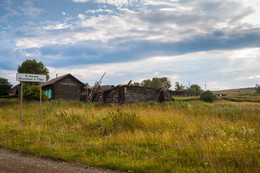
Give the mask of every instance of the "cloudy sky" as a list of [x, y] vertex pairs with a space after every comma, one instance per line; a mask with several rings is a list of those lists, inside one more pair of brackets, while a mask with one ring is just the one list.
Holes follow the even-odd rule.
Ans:
[[207, 89], [214, 90], [245, 87], [254, 87], [256, 83], [260, 84], [260, 0], [254, 0], [136, 0], [0, 0], [0, 76], [8, 79], [13, 85], [18, 83], [15, 79], [17, 67], [24, 61], [28, 59], [35, 59], [42, 62], [49, 69], [51, 78], [55, 77], [56, 73], [60, 75], [70, 73], [82, 81], [92, 85], [101, 77], [103, 73], [107, 72], [102, 84], [124, 84], [131, 80], [140, 82], [144, 79], [155, 77], [169, 77], [173, 85], [177, 81], [188, 87], [189, 82], [193, 84], [198, 84], [204, 89], [206, 83]]

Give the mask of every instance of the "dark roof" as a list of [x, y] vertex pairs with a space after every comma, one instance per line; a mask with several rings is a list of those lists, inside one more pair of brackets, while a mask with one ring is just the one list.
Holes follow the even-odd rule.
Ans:
[[84, 84], [72, 75], [69, 73], [68, 74], [57, 77], [46, 82], [42, 85], [43, 87], [49, 85], [53, 84], [65, 78], [70, 76], [71, 77], [75, 79], [75, 80], [83, 85], [84, 85]]

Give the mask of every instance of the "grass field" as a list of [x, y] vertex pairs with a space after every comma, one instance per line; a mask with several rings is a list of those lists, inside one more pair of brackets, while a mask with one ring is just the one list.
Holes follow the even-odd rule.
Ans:
[[240, 102], [259, 102], [260, 104], [260, 95], [255, 93], [255, 89], [253, 88], [244, 88], [240, 89], [235, 89], [219, 91], [214, 91], [215, 94], [226, 94], [227, 96], [221, 98], [226, 98], [224, 99]]
[[30, 153], [40, 157], [47, 157], [91, 166], [95, 166], [117, 170], [136, 172], [260, 172], [260, 103], [234, 103], [221, 101], [211, 104], [200, 102], [175, 102], [160, 104], [154, 102], [148, 103], [138, 103], [130, 105], [104, 105], [95, 103], [89, 104], [73, 101], [58, 101], [43, 103], [43, 115], [42, 124], [39, 126], [39, 103], [24, 104], [23, 111], [23, 125], [19, 124], [19, 104], [0, 106], [0, 146], [26, 153]]
[[226, 94], [228, 96], [236, 96], [247, 95], [251, 95], [255, 94], [255, 88], [243, 88], [239, 89], [233, 89], [218, 91], [214, 91], [215, 94]]
[[181, 101], [194, 100], [199, 100], [200, 98], [200, 96], [173, 96], [172, 98], [177, 101]]

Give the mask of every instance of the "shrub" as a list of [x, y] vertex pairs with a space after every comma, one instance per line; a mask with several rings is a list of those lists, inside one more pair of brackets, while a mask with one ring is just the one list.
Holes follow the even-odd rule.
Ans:
[[[23, 98], [27, 100], [39, 100], [40, 98], [40, 86], [36, 85], [30, 85], [32, 86], [26, 85], [25, 86], [23, 92]], [[45, 94], [42, 90], [42, 100], [47, 100], [47, 95], [45, 95]]]
[[256, 84], [255, 90], [256, 94], [258, 94], [259, 96], [260, 92], [260, 85]]
[[208, 91], [203, 92], [200, 96], [200, 99], [205, 102], [210, 102], [211, 103], [215, 101], [217, 97], [212, 93], [214, 92], [212, 92], [208, 90]]

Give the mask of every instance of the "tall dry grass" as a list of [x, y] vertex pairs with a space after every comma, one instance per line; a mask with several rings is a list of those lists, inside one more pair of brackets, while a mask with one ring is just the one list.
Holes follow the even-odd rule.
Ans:
[[19, 105], [11, 105], [0, 107], [0, 146], [26, 153], [31, 153], [41, 157], [48, 157], [88, 165], [118, 170], [137, 172], [260, 172], [260, 106], [256, 103], [242, 103], [218, 102], [211, 104], [200, 102], [173, 102], [161, 104], [157, 103], [138, 103], [130, 105], [104, 105], [96, 103], [86, 104], [75, 101], [57, 101], [43, 103], [43, 115], [42, 124], [39, 126], [39, 107], [38, 103], [25, 104], [23, 110], [23, 125], [19, 124]]

